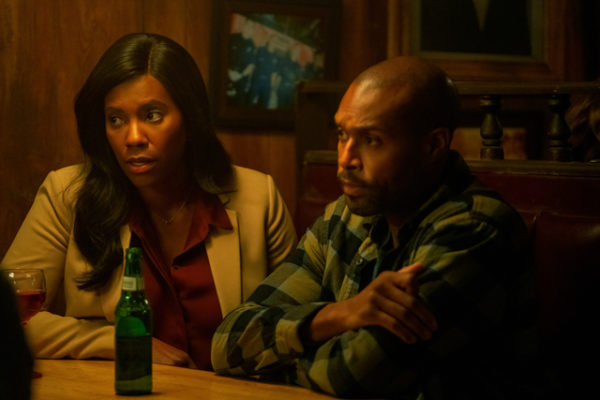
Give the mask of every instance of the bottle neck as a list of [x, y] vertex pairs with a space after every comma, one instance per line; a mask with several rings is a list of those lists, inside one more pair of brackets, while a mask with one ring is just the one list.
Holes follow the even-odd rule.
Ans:
[[144, 292], [144, 283], [141, 264], [141, 249], [137, 248], [129, 248], [126, 252], [126, 260], [122, 288], [122, 292]]
[[143, 277], [139, 276], [131, 276], [126, 274], [123, 278], [122, 287], [122, 292], [144, 292], [145, 289]]

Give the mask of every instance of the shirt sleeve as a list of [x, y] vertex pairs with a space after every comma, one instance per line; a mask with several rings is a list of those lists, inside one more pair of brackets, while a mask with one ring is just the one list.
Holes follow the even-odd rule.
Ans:
[[[431, 383], [427, 378], [445, 375], [453, 367], [467, 376], [479, 365], [484, 375], [491, 366], [485, 365], [487, 356], [492, 360], [497, 359], [492, 353], [502, 346], [493, 339], [500, 337], [499, 329], [504, 320], [508, 304], [508, 289], [505, 277], [510, 268], [503, 259], [509, 250], [508, 242], [494, 226], [484, 221], [470, 220], [435, 228], [416, 249], [414, 256], [408, 263], [422, 261], [428, 267], [420, 276], [420, 296], [437, 318], [439, 327], [430, 340], [408, 345], [385, 329], [375, 326], [346, 332], [316, 347], [307, 349], [299, 358], [296, 371], [288, 376], [290, 381], [338, 396], [393, 396], [403, 395], [413, 399]], [[473, 386], [480, 384], [474, 380], [465, 379]]]
[[47, 290], [45, 310], [32, 317], [25, 327], [29, 343], [37, 358], [60, 358], [64, 357], [81, 358], [99, 357], [114, 358], [114, 326], [103, 318], [82, 319], [65, 316], [65, 306], [64, 285], [66, 256], [71, 237], [74, 218], [74, 196], [76, 189], [73, 184], [74, 170], [50, 172], [38, 190], [34, 202], [1, 263], [2, 268], [17, 268], [40, 267], [44, 269]]
[[302, 238], [296, 249], [286, 261], [264, 280], [246, 302], [229, 313], [217, 330], [212, 340], [212, 365], [217, 373], [240, 375], [255, 375], [265, 373], [286, 365], [293, 365], [299, 354], [305, 350], [298, 334], [299, 326], [327, 303], [320, 300], [322, 289], [321, 284], [322, 272], [324, 267], [323, 258], [319, 253], [321, 248], [314, 233], [309, 230]]
[[338, 396], [374, 396], [405, 395], [413, 398], [423, 387], [423, 377], [435, 375], [437, 369], [451, 368], [452, 363], [469, 363], [466, 347], [490, 350], [493, 346], [487, 341], [503, 319], [506, 312], [508, 294], [507, 281], [511, 268], [506, 264], [513, 241], [510, 230], [505, 235], [493, 222], [470, 215], [436, 223], [416, 238], [417, 242], [405, 264], [421, 260], [427, 268], [420, 276], [420, 296], [437, 318], [439, 327], [430, 341], [406, 344], [383, 328], [373, 326], [346, 332], [318, 345], [303, 342], [299, 334], [299, 328], [327, 303], [326, 284], [319, 273], [320, 259], [326, 255], [313, 232], [309, 231], [302, 240], [292, 263], [286, 263], [264, 282], [246, 304], [229, 315], [213, 339], [213, 366], [218, 373], [255, 375], [268, 374], [276, 370], [289, 382], [319, 390]]
[[63, 279], [65, 259], [69, 238], [73, 223], [73, 211], [65, 191], [68, 186], [56, 172], [51, 172], [46, 178], [38, 190], [33, 203], [1, 263], [3, 268], [17, 268], [40, 267], [44, 269], [47, 288], [46, 304], [48, 308], [60, 307], [61, 300], [59, 290]]

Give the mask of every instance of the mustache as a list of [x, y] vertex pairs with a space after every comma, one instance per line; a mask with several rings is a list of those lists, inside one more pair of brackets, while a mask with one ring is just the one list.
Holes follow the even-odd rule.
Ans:
[[342, 183], [346, 183], [359, 186], [370, 186], [370, 183], [364, 180], [359, 177], [352, 171], [345, 170], [343, 171], [342, 171], [337, 174], [337, 178], [338, 182]]

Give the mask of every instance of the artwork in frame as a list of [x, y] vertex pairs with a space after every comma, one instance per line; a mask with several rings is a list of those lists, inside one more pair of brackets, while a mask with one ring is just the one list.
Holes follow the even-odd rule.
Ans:
[[451, 2], [435, 0], [413, 1], [413, 20], [412, 47], [413, 53], [431, 57], [446, 58], [481, 59], [499, 61], [541, 61], [543, 54], [543, 2], [538, 0], [456, 0]]
[[525, 0], [456, 0], [452, 1], [426, 0], [389, 0], [388, 37], [388, 56], [405, 55], [416, 55], [430, 59], [445, 70], [456, 80], [513, 81], [560, 81], [581, 79], [582, 72], [575, 60], [581, 59], [581, 37], [577, 25], [577, 16], [581, 11], [581, 0], [563, 1]]
[[296, 83], [302, 80], [336, 79], [337, 69], [340, 5], [340, 0], [214, 0], [213, 37], [211, 59], [211, 96], [216, 126], [286, 128], [292, 127]]

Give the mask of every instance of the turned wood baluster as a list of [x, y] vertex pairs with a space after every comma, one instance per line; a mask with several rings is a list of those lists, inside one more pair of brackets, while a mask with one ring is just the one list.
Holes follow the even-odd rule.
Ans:
[[504, 159], [504, 154], [501, 141], [503, 132], [502, 127], [498, 118], [498, 111], [502, 105], [500, 96], [496, 95], [483, 95], [480, 101], [480, 106], [484, 113], [480, 134], [482, 138], [482, 146], [480, 152], [480, 159], [486, 159], [499, 160]]
[[548, 139], [548, 147], [546, 151], [546, 159], [557, 161], [572, 161], [572, 150], [568, 141], [570, 134], [570, 129], [565, 120], [565, 112], [570, 105], [569, 94], [556, 94], [552, 95], [548, 102], [551, 113], [551, 118], [547, 135]]

